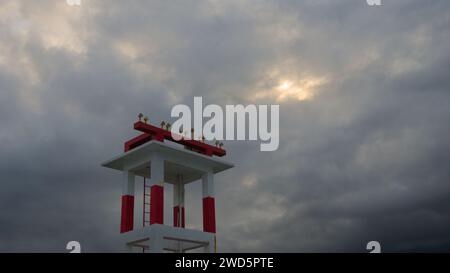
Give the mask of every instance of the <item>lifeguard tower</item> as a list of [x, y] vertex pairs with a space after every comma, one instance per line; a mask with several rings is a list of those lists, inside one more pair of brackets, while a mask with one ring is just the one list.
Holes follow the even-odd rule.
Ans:
[[[216, 158], [225, 156], [226, 152], [221, 145], [211, 145], [199, 140], [183, 137], [179, 140], [173, 139], [169, 124], [162, 123], [160, 128], [147, 123], [148, 118], [143, 119], [140, 113], [139, 120], [134, 125], [134, 129], [143, 133], [124, 144], [124, 153], [104, 162], [102, 166], [123, 172], [123, 185], [120, 232], [127, 252], [141, 251], [146, 252], [184, 252], [196, 249], [201, 249], [205, 252], [216, 252], [216, 232], [214, 186], [214, 175], [233, 167], [232, 164]], [[203, 231], [185, 228], [185, 210], [184, 206], [185, 184], [201, 180], [203, 192]], [[135, 179], [140, 176], [144, 178], [142, 226], [136, 229], [134, 223], [135, 187]], [[173, 184], [173, 226], [164, 224], [164, 187], [165, 183]]]

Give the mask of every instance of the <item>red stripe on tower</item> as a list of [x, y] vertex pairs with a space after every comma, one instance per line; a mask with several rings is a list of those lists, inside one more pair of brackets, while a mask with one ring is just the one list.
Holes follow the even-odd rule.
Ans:
[[123, 195], [122, 198], [121, 217], [121, 221], [120, 232], [123, 233], [133, 230], [134, 214], [134, 196], [128, 195]]
[[216, 233], [215, 212], [215, 201], [213, 197], [208, 196], [208, 197], [203, 198], [203, 229], [205, 232]]
[[164, 190], [163, 186], [157, 185], [152, 185], [151, 188], [150, 212], [150, 225], [155, 224], [165, 224], [163, 223], [164, 215]]
[[173, 225], [174, 227], [178, 227], [180, 226], [179, 219], [179, 206], [174, 206], [173, 209]]

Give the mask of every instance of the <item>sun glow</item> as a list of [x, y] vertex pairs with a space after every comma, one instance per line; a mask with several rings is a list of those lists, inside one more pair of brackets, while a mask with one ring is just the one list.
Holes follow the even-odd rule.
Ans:
[[292, 82], [288, 81], [285, 81], [281, 83], [278, 87], [279, 90], [290, 90], [288, 89], [292, 86]]
[[315, 96], [317, 87], [318, 87], [326, 82], [324, 78], [305, 78], [307, 79], [300, 80], [294, 83], [294, 82], [287, 80], [281, 81], [279, 85], [274, 90], [277, 96], [276, 100], [281, 102], [290, 99], [296, 99], [300, 101], [310, 100]]
[[290, 100], [305, 101], [313, 99], [318, 92], [318, 88], [327, 82], [326, 77], [308, 77], [303, 79], [298, 80], [286, 79], [282, 79], [278, 81], [276, 85], [274, 85], [272, 89], [265, 91], [258, 92], [252, 96], [255, 99], [260, 99], [273, 98], [278, 102], [282, 102]]

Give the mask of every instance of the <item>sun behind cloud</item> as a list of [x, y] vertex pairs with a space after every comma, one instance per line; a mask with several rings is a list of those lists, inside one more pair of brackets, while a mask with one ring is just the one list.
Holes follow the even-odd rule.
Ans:
[[294, 80], [291, 78], [283, 78], [279, 80], [268, 90], [256, 92], [252, 97], [254, 99], [273, 99], [277, 102], [284, 102], [293, 99], [299, 101], [305, 101], [312, 100], [318, 92], [318, 88], [328, 82], [327, 77], [321, 77], [309, 76], [303, 78]]
[[277, 97], [276, 99], [279, 103], [289, 99], [296, 99], [300, 101], [311, 100], [315, 95], [318, 87], [326, 83], [326, 79], [323, 77], [319, 78], [312, 77], [306, 78], [295, 82], [287, 80], [285, 81], [281, 81], [279, 85], [275, 88], [274, 93], [275, 91]]

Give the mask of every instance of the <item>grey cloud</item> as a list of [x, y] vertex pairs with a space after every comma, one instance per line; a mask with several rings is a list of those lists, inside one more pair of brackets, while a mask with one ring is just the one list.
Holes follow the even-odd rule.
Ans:
[[[193, 95], [203, 95], [205, 103], [277, 103], [273, 98], [251, 99], [254, 93], [273, 89], [280, 77], [325, 76], [329, 81], [318, 87], [312, 100], [300, 101], [294, 98], [281, 102], [280, 149], [272, 153], [259, 152], [258, 142], [227, 142], [228, 159], [236, 164], [235, 168], [217, 177], [218, 242], [220, 251], [315, 251], [364, 251], [367, 241], [379, 239], [385, 251], [449, 251], [450, 239], [446, 231], [450, 228], [449, 209], [449, 124], [449, 31], [450, 5], [445, 1], [386, 1], [381, 9], [366, 7], [362, 1], [303, 1], [251, 2], [183, 1], [169, 3], [156, 1], [92, 1], [75, 11], [53, 1], [6, 1], [0, 9], [8, 9], [9, 19], [1, 22], [0, 93], [1, 148], [0, 163], [0, 251], [62, 251], [69, 240], [79, 240], [86, 251], [120, 251], [117, 241], [121, 174], [100, 168], [100, 162], [121, 152], [123, 142], [134, 135], [132, 124], [138, 112], [148, 113], [152, 122], [168, 119], [171, 106], [177, 103], [192, 104]], [[200, 188], [190, 184], [187, 208], [188, 226], [201, 226]], [[42, 25], [22, 33], [13, 26], [18, 20], [36, 24], [42, 19]], [[61, 40], [43, 39], [54, 32], [61, 35]], [[54, 23], [43, 20], [47, 12], [55, 16]]]

